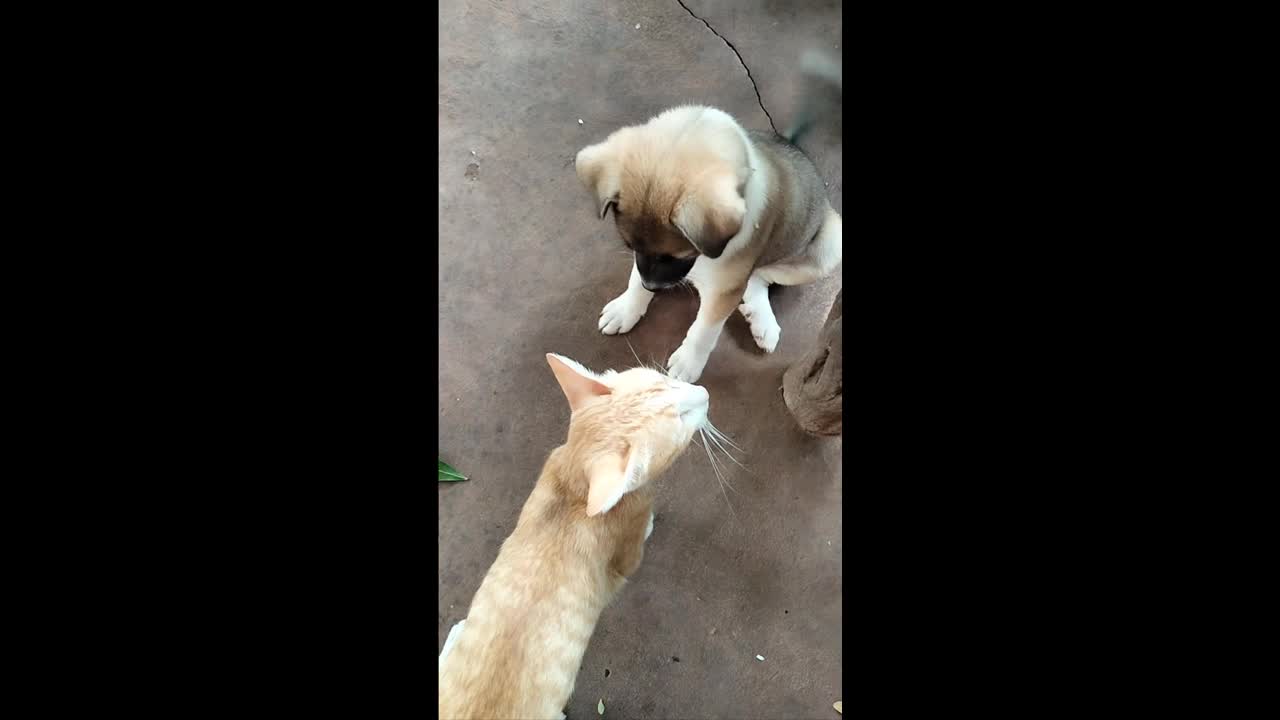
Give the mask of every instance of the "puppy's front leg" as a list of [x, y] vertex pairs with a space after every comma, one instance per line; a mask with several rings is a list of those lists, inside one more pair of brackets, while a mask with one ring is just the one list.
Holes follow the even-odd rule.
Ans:
[[727, 318], [735, 310], [742, 298], [744, 287], [737, 287], [732, 290], [719, 292], [702, 298], [697, 315], [681, 345], [671, 356], [668, 363], [669, 374], [676, 379], [688, 383], [696, 382], [702, 373], [710, 353], [714, 348]]
[[608, 335], [627, 333], [646, 312], [653, 294], [642, 286], [640, 274], [634, 262], [627, 288], [624, 293], [608, 303], [602, 310], [599, 320], [598, 326], [602, 333]]

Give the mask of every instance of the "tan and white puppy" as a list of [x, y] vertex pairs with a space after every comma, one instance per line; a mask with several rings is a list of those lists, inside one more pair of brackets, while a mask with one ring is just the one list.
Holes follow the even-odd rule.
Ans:
[[726, 321], [736, 307], [748, 321], [756, 344], [766, 352], [775, 350], [781, 333], [766, 292], [769, 284], [794, 285], [808, 283], [835, 271], [842, 259], [842, 220], [828, 202], [825, 185], [813, 164], [801, 150], [773, 132], [746, 131], [728, 113], [706, 106], [681, 106], [662, 113], [642, 125], [620, 128], [600, 143], [585, 148], [576, 155], [576, 172], [585, 186], [595, 194], [601, 219], [613, 208], [616, 227], [635, 260], [626, 291], [603, 307], [598, 324], [604, 334], [627, 333], [645, 315], [654, 292], [687, 280], [698, 290], [701, 307], [683, 342], [667, 361], [671, 377], [687, 383], [699, 379]]

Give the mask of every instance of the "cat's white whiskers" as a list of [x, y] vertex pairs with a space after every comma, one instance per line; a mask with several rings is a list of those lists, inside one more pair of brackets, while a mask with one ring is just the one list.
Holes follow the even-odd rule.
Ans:
[[[709, 446], [706, 441], [706, 436], [703, 432], [703, 446], [706, 451], [714, 473], [726, 502], [735, 521], [739, 521], [725, 490], [727, 482], [724, 478], [718, 464], [715, 460]], [[737, 493], [736, 488], [733, 492]], [[700, 434], [703, 431], [699, 430]]]
[[[730, 481], [727, 475], [727, 470], [721, 461], [716, 461], [716, 463], [719, 467], [721, 475], [720, 476], [723, 483], [727, 488], [737, 494], [742, 495]], [[714, 450], [711, 450], [713, 457], [715, 454]]]
[[708, 429], [711, 434], [739, 452], [746, 453], [745, 449], [736, 444], [732, 439], [713, 426]]
[[[720, 480], [720, 486], [722, 494], [733, 518], [736, 523], [741, 524], [741, 522], [736, 513], [725, 489], [728, 484], [724, 480], [720, 470], [717, 470], [717, 476]], [[714, 462], [712, 466], [717, 466]], [[735, 489], [734, 493], [738, 493]], [[731, 488], [732, 490], [732, 486], [727, 486]]]
[[748, 469], [724, 447], [716, 437], [714, 433], [707, 435], [715, 445], [723, 452], [726, 457], [743, 469], [746, 470]]
[[740, 452], [747, 452], [739, 446], [730, 438], [719, 429], [713, 425], [708, 416], [705, 422], [706, 425], [713, 435], [717, 436], [721, 439]]
[[634, 348], [628, 339], [626, 339], [627, 344], [632, 353], [635, 358], [638, 367], [644, 367], [644, 363], [640, 360]]

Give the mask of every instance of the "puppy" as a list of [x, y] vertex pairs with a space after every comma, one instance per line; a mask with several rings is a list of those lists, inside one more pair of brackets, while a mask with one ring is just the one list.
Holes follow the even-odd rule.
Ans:
[[613, 209], [616, 228], [635, 260], [626, 291], [603, 307], [597, 326], [606, 335], [629, 332], [646, 312], [654, 293], [687, 279], [700, 295], [700, 308], [680, 347], [670, 356], [667, 366], [671, 376], [686, 383], [698, 380], [726, 322], [735, 308], [747, 319], [756, 344], [767, 353], [775, 350], [781, 332], [768, 298], [769, 284], [796, 285], [808, 283], [834, 272], [842, 261], [842, 221], [827, 199], [825, 186], [812, 162], [797, 147], [775, 133], [744, 130], [729, 114], [707, 106], [682, 106], [666, 111], [642, 125], [620, 128], [602, 142], [585, 148], [576, 155], [576, 171], [583, 184], [596, 195], [601, 220]]

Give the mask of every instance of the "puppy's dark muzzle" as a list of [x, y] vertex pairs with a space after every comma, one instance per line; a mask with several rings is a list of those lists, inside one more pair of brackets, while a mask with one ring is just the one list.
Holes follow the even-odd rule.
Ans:
[[684, 279], [696, 261], [696, 257], [682, 258], [677, 258], [661, 255], [656, 256], [636, 253], [636, 268], [641, 278], [642, 286], [647, 290], [654, 292], [673, 287]]
[[673, 287], [679, 283], [675, 282], [659, 282], [647, 280], [642, 278], [642, 286], [647, 290], [651, 292], [655, 292]]

